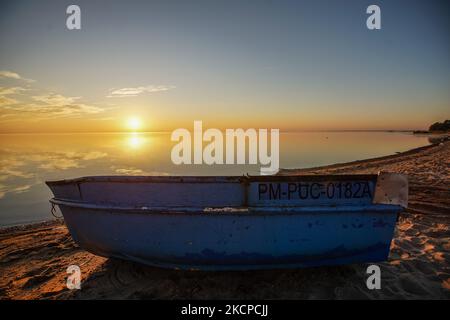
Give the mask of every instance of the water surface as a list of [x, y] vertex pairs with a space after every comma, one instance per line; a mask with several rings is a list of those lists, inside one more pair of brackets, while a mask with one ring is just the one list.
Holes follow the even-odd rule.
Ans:
[[[51, 218], [49, 201], [51, 194], [43, 181], [72, 178], [90, 175], [241, 175], [246, 173], [254, 175], [259, 174], [259, 165], [185, 165], [177, 166], [172, 163], [170, 157], [171, 149], [175, 143], [170, 141], [170, 133], [99, 133], [95, 134], [0, 134], [0, 226], [5, 226], [45, 220]], [[304, 132], [300, 133], [280, 133], [280, 168], [304, 168], [363, 159], [392, 154], [428, 144], [428, 138], [407, 133], [385, 132]]]

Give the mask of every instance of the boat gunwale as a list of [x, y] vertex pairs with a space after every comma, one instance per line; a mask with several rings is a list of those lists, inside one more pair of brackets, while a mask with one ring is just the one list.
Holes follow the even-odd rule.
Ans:
[[125, 176], [121, 175], [103, 176], [87, 176], [69, 179], [46, 181], [46, 186], [76, 184], [90, 182], [102, 182], [125, 183], [242, 183], [265, 182], [295, 182], [300, 181], [303, 179], [309, 181], [347, 181], [351, 180], [376, 181], [378, 174], [346, 174], [316, 175], [312, 174], [310, 175], [293, 175], [285, 176], [281, 175], [259, 176], [251, 176], [247, 175], [239, 176]]
[[373, 213], [386, 214], [399, 213], [404, 210], [401, 206], [392, 204], [349, 205], [341, 205], [305, 206], [301, 207], [295, 206], [273, 207], [244, 206], [234, 207], [188, 207], [184, 206], [158, 207], [132, 207], [91, 203], [52, 198], [49, 202], [55, 205], [83, 209], [113, 213], [142, 214], [182, 215], [203, 216], [262, 216], [281, 216], [292, 215], [315, 214], [338, 214], [359, 213], [363, 214], [367, 212]]

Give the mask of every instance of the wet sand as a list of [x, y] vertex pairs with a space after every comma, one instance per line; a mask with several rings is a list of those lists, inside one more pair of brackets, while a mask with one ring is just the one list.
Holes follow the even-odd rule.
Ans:
[[[313, 174], [376, 173], [381, 170], [408, 174], [410, 183], [410, 205], [406, 212], [400, 215], [388, 262], [379, 263], [382, 278], [380, 290], [368, 290], [366, 286], [366, 269], [368, 264], [303, 269], [238, 272], [193, 272], [158, 269], [129, 262], [95, 256], [81, 249], [75, 245], [63, 223], [57, 221], [0, 230], [0, 299], [381, 299], [450, 299], [450, 141], [385, 157], [310, 169], [281, 170], [280, 174]], [[82, 272], [81, 290], [70, 290], [66, 288], [66, 268], [73, 264], [79, 265]]]

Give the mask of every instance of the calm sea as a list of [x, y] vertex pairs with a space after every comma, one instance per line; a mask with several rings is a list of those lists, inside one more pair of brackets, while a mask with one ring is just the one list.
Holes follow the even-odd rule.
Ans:
[[[199, 165], [187, 165], [177, 166], [171, 163], [170, 153], [174, 143], [170, 141], [170, 133], [101, 133], [97, 134], [0, 134], [0, 227], [46, 220], [51, 218], [49, 201], [51, 194], [43, 181], [71, 178], [90, 175], [226, 175], [259, 174], [259, 166], [251, 165], [217, 165], [213, 166]], [[385, 132], [304, 132], [300, 133], [280, 133], [280, 168], [303, 168], [376, 157], [404, 151], [429, 144], [428, 138], [407, 133]]]

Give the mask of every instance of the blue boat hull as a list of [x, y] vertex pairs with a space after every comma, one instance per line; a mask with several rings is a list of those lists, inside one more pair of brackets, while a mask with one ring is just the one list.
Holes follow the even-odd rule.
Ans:
[[388, 258], [391, 241], [400, 207], [395, 205], [344, 206], [333, 208], [329, 207], [319, 208], [309, 207], [289, 209], [226, 212], [161, 212], [146, 210], [124, 210], [113, 208], [73, 204], [66, 202], [58, 203], [73, 239], [83, 248], [97, 255], [125, 259], [153, 266], [178, 269], [219, 270], [243, 270], [292, 268], [383, 261]]

